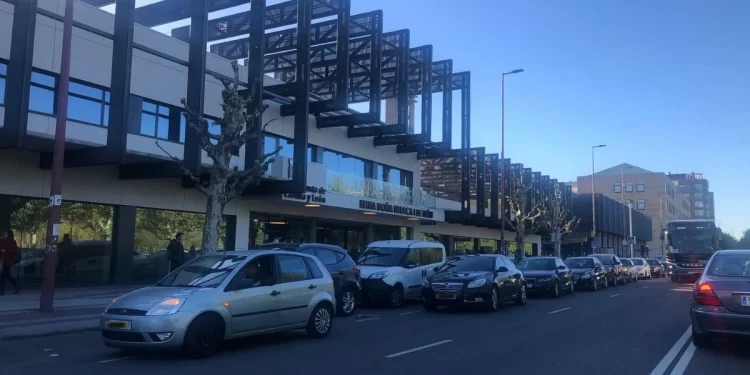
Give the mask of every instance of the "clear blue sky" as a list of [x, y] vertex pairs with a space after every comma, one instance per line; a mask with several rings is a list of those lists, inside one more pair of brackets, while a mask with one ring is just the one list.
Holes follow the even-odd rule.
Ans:
[[472, 71], [472, 146], [486, 146], [491, 153], [500, 150], [500, 73], [522, 67], [527, 72], [506, 78], [506, 156], [560, 180], [572, 180], [579, 175], [590, 174], [590, 145], [608, 144], [597, 152], [597, 170], [626, 162], [654, 171], [673, 172], [703, 172], [715, 194], [717, 218], [724, 229], [737, 235], [750, 226], [750, 110], [750, 29], [748, 23], [750, 0], [701, 1], [697, 0], [582, 0], [564, 1], [542, 0], [466, 0], [459, 2], [444, 0], [352, 0], [352, 14], [383, 9], [385, 30], [411, 29], [411, 46], [433, 44], [435, 60], [453, 58], [454, 70]]

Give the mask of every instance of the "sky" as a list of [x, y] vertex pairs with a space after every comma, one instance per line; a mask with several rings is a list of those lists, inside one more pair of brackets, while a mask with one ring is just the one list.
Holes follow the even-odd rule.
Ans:
[[[596, 152], [596, 171], [626, 162], [652, 171], [679, 173], [702, 172], [714, 193], [717, 220], [725, 232], [740, 236], [750, 225], [750, 104], [750, 30], [747, 26], [750, 1], [650, 0], [461, 0], [352, 0], [352, 14], [383, 9], [385, 31], [410, 28], [410, 46], [433, 45], [434, 60], [453, 59], [454, 72], [471, 70], [471, 146], [487, 148], [488, 152], [500, 152], [501, 96], [501, 72], [522, 68], [526, 72], [506, 77], [505, 92], [506, 157], [564, 182], [591, 173], [591, 145], [607, 144]], [[458, 139], [460, 120], [454, 115], [454, 140]], [[434, 114], [432, 124], [440, 124], [439, 114]], [[228, 11], [249, 10], [249, 4]], [[226, 15], [226, 11], [212, 14], [210, 18]], [[138, 6], [156, 1], [140, 0]], [[164, 32], [176, 25], [159, 28]]]

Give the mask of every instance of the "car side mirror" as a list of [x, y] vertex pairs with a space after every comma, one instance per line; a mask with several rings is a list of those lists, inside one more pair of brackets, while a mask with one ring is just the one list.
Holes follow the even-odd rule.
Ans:
[[409, 261], [406, 266], [406, 268], [410, 268], [408, 269], [415, 268], [416, 266], [415, 262]]
[[566, 268], [567, 267], [560, 265], [562, 266], [558, 266], [557, 269], [560, 270], [565, 270]]
[[505, 273], [503, 272], [507, 272], [510, 270], [506, 267], [502, 266], [497, 268], [496, 272]]
[[595, 273], [596, 272], [600, 272], [602, 269], [602, 268], [598, 266], [594, 268]]
[[437, 266], [433, 268], [434, 273], [435, 272], [439, 272], [440, 268], [441, 267]]

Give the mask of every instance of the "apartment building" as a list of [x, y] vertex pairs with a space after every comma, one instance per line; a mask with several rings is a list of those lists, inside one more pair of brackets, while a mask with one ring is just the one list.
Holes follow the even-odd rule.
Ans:
[[692, 219], [715, 219], [714, 202], [714, 197], [713, 193], [709, 191], [709, 181], [703, 177], [703, 173], [690, 172], [692, 173], [669, 174], [669, 178], [678, 186], [681, 193], [690, 201], [692, 209], [690, 215]]
[[[667, 220], [690, 219], [692, 210], [690, 200], [680, 192], [679, 185], [674, 183], [668, 174], [650, 171], [627, 163], [624, 163], [595, 173], [594, 184], [595, 192], [606, 196], [621, 202], [633, 201], [633, 209], [652, 218], [652, 237], [646, 244], [650, 255], [660, 255], [664, 252], [660, 234]], [[577, 189], [579, 194], [590, 194], [592, 190], [592, 175], [577, 177]]]

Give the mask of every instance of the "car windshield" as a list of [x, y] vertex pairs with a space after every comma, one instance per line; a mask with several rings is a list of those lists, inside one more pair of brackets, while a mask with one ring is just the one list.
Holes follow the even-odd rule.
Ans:
[[644, 261], [641, 259], [634, 259], [630, 260], [632, 261], [634, 265], [644, 265]]
[[546, 258], [536, 258], [538, 259], [530, 258], [526, 258], [517, 264], [517, 268], [521, 270], [555, 270], [555, 263], [554, 259]]
[[743, 254], [727, 254], [717, 255], [714, 259], [709, 269], [709, 274], [714, 276], [733, 277], [745, 277], [750, 278], [750, 253], [745, 253]]
[[468, 256], [466, 257], [457, 257], [448, 259], [445, 264], [441, 267], [439, 271], [459, 272], [494, 271], [495, 258], [486, 256]]
[[156, 286], [181, 287], [198, 287], [203, 288], [216, 287], [221, 284], [232, 271], [241, 263], [246, 259], [246, 257], [237, 255], [211, 255], [196, 258], [168, 275], [156, 284]]
[[654, 259], [650, 259], [646, 261], [648, 262], [648, 264], [652, 266], [660, 266], [660, 262]]
[[570, 268], [592, 268], [595, 266], [594, 261], [593, 259], [587, 258], [568, 258], [570, 259], [566, 259], [564, 263]]
[[715, 235], [716, 227], [713, 222], [675, 222], [667, 224], [667, 241], [670, 251], [676, 253], [711, 253], [715, 248], [713, 241]]
[[602, 264], [607, 265], [613, 265], [614, 261], [612, 256], [594, 256], [602, 262]]
[[401, 265], [404, 256], [409, 248], [382, 247], [372, 247], [366, 249], [360, 256], [357, 262], [359, 265], [368, 266], [391, 267]]

